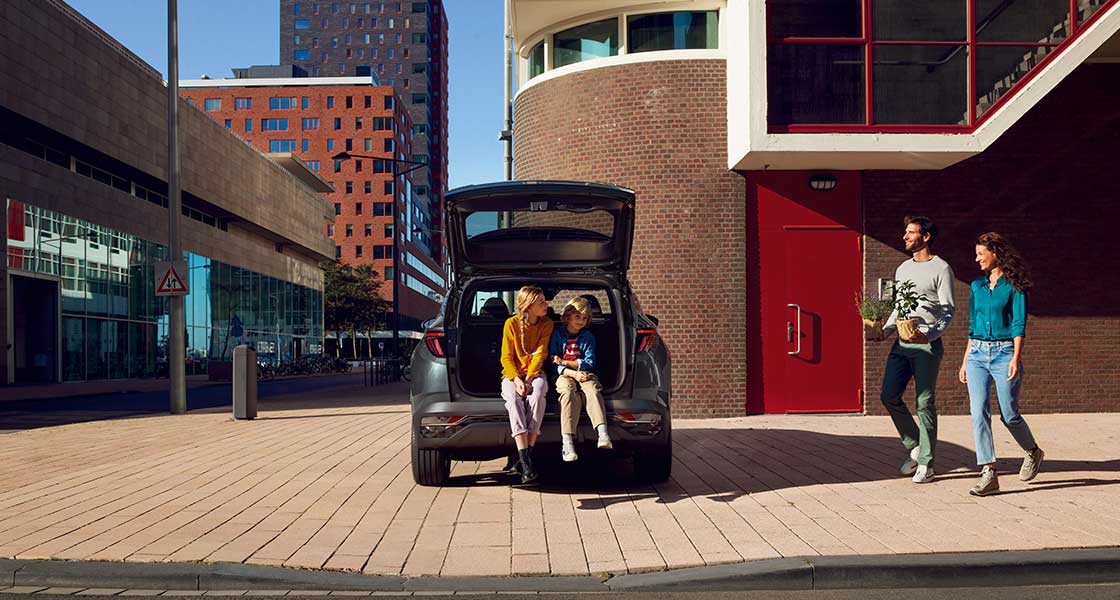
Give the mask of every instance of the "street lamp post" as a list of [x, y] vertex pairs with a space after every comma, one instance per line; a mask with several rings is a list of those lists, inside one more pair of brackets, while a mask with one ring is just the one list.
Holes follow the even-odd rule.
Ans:
[[[168, 102], [167, 124], [168, 140], [168, 260], [174, 263], [182, 259], [178, 228], [181, 209], [180, 164], [178, 141], [178, 50], [177, 27], [177, 0], [168, 0], [168, 65], [167, 80]], [[169, 342], [168, 355], [169, 365], [170, 411], [173, 415], [186, 413], [185, 362], [185, 322], [184, 297], [177, 295], [169, 297]]]
[[[400, 256], [399, 238], [398, 213], [396, 194], [397, 186], [397, 178], [422, 167], [429, 166], [425, 163], [389, 157], [381, 157], [341, 152], [331, 157], [335, 160], [344, 161], [353, 158], [362, 158], [385, 161], [393, 163], [394, 192], [392, 216], [393, 246], [393, 284], [391, 289], [393, 294], [392, 307], [393, 312], [392, 323], [393, 356], [395, 361], [399, 360], [400, 348], [399, 340], [400, 336], [399, 302]], [[397, 165], [402, 163], [410, 166], [401, 171], [397, 171]], [[399, 369], [399, 364], [395, 364], [395, 369]]]

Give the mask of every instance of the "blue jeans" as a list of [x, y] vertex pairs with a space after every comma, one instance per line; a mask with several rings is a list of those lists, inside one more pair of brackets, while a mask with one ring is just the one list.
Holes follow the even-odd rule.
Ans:
[[991, 425], [990, 388], [994, 380], [1002, 421], [1022, 449], [1029, 451], [1037, 446], [1031, 430], [1019, 411], [1019, 399], [1023, 376], [1022, 367], [1014, 380], [1008, 381], [1009, 368], [1014, 351], [1014, 344], [1010, 341], [990, 342], [970, 339], [966, 365], [967, 384], [970, 400], [970, 408], [978, 465], [992, 464], [996, 461]]

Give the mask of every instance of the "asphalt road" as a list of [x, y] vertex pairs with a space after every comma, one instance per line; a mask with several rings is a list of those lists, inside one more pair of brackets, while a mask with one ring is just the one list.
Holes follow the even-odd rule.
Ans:
[[[981, 598], [989, 600], [1113, 600], [1120, 597], [1120, 585], [1105, 585], [950, 588], [907, 590], [892, 589], [850, 590], [720, 592], [703, 592], [665, 593], [653, 592], [611, 593], [609, 597], [639, 600], [897, 600], [902, 597], [908, 600], [927, 600], [951, 598]], [[290, 600], [304, 598], [322, 600], [323, 594], [301, 594], [298, 590], [285, 595], [253, 596], [262, 599]], [[549, 593], [546, 597], [558, 600], [586, 600], [589, 593]], [[525, 600], [542, 598], [537, 594], [500, 593], [502, 600]], [[40, 594], [33, 595], [0, 594], [1, 598], [59, 598], [59, 596]], [[119, 599], [121, 596], [106, 596], [82, 595], [83, 600]], [[453, 592], [424, 592], [425, 597], [453, 596]], [[463, 595], [496, 597], [495, 593], [454, 593], [457, 597]], [[394, 595], [379, 595], [378, 598], [416, 598], [410, 594]], [[204, 592], [198, 591], [190, 595], [201, 596]]]
[[[89, 421], [165, 413], [169, 412], [169, 393], [165, 390], [156, 392], [116, 393], [48, 399], [0, 402], [0, 433]], [[336, 388], [361, 385], [362, 376], [359, 368], [346, 375], [327, 375], [267, 380], [258, 383], [258, 399], [313, 391], [324, 392]], [[232, 406], [231, 384], [219, 384], [190, 388], [187, 393], [187, 410]]]

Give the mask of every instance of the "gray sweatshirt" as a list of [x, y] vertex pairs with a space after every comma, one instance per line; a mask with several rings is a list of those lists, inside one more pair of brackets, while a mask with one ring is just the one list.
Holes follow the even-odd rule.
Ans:
[[[937, 255], [928, 261], [918, 262], [913, 259], [903, 262], [895, 272], [895, 286], [908, 280], [915, 283], [914, 293], [925, 296], [927, 300], [919, 302], [918, 307], [910, 316], [919, 320], [919, 330], [924, 333], [931, 342], [941, 337], [950, 324], [954, 316], [955, 303], [952, 286], [954, 278], [950, 265]], [[893, 310], [883, 329], [886, 334], [896, 331], [897, 312]]]

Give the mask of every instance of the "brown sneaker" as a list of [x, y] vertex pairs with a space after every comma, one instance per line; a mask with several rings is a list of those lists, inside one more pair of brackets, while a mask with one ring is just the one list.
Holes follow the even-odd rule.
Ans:
[[1036, 446], [1033, 450], [1027, 452], [1021, 467], [1019, 475], [1020, 480], [1025, 482], [1033, 480], [1037, 475], [1044, 457], [1044, 453], [1042, 449]]
[[994, 468], [990, 466], [985, 466], [982, 470], [980, 481], [968, 492], [974, 496], [985, 496], [999, 492], [999, 484], [997, 474]]

